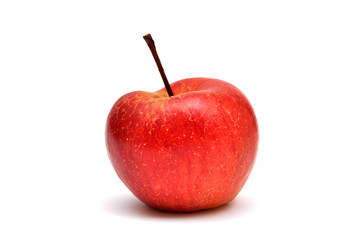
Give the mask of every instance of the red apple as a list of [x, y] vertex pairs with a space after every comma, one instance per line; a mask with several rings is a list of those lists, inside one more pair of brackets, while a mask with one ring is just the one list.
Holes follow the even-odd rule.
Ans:
[[121, 97], [114, 105], [109, 114], [106, 125], [106, 145], [111, 162], [118, 176], [135, 196], [150, 207], [162, 210], [178, 212], [188, 212], [217, 207], [233, 200], [243, 187], [254, 165], [258, 142], [258, 128], [256, 118], [251, 105], [243, 93], [233, 85], [221, 80], [206, 78], [190, 78], [175, 82], [169, 86], [173, 91], [174, 95], [170, 97], [165, 88], [155, 92], [138, 91], [129, 93]]

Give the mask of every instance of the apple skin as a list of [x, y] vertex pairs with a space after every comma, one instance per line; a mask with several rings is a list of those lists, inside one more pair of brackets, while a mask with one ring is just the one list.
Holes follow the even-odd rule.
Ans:
[[110, 160], [118, 176], [136, 197], [149, 206], [156, 209], [175, 212], [189, 212], [221, 206], [233, 200], [241, 190], [250, 174], [255, 162], [259, 138], [257, 122], [253, 108], [243, 93], [234, 86], [222, 80], [207, 78], [188, 78], [170, 84], [175, 96], [169, 97], [165, 88], [153, 93], [142, 91], [131, 92], [119, 98], [112, 108], [108, 116], [106, 126], [106, 144]]

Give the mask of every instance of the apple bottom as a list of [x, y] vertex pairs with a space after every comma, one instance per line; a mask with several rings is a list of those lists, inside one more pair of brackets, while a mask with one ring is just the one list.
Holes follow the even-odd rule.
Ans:
[[140, 200], [148, 206], [154, 209], [162, 211], [173, 212], [193, 212], [197, 211], [210, 209], [222, 206], [232, 201], [237, 195], [245, 184], [246, 180], [245, 178], [240, 185], [238, 189], [230, 193], [221, 189], [223, 188], [213, 187], [212, 189], [208, 189], [204, 191], [199, 191], [197, 185], [190, 186], [187, 190], [182, 189], [178, 187], [177, 191], [169, 190], [173, 188], [169, 187], [166, 189], [169, 191], [158, 192], [161, 188], [160, 186], [148, 187], [155, 190], [151, 190], [151, 194], [147, 195], [148, 191], [143, 190], [144, 194], [138, 194], [137, 191], [133, 191], [133, 194]]
[[[214, 208], [226, 204], [235, 198], [244, 185], [251, 171], [252, 165], [247, 165], [246, 160], [238, 158], [238, 161], [234, 161], [234, 155], [227, 156], [228, 149], [221, 150], [219, 146], [211, 146], [206, 143], [201, 151], [197, 146], [188, 146], [188, 149], [179, 149], [170, 153], [165, 154], [166, 158], [160, 154], [146, 154], [147, 149], [143, 151], [144, 156], [141, 161], [133, 161], [129, 164], [135, 169], [131, 172], [123, 171], [116, 165], [118, 175], [135, 196], [150, 207], [164, 211], [181, 212], [190, 212], [205, 209]], [[248, 161], [253, 162], [250, 157]]]

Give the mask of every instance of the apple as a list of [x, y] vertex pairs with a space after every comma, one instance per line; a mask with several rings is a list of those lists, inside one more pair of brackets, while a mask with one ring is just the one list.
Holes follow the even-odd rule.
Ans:
[[243, 93], [233, 85], [221, 80], [209, 78], [190, 78], [177, 81], [169, 85], [155, 50], [155, 46], [150, 34], [144, 36], [152, 52], [165, 83], [166, 87], [156, 92], [137, 91], [126, 94], [117, 100], [111, 109], [106, 122], [106, 145], [111, 162], [118, 176], [134, 195], [148, 206], [156, 209], [175, 212], [189, 212], [221, 206], [233, 200], [241, 190], [250, 174], [255, 162], [259, 138], [257, 121], [253, 108]]

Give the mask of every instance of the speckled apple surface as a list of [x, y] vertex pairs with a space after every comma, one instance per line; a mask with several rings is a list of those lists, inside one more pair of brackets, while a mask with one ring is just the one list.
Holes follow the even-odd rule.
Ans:
[[109, 113], [106, 125], [106, 145], [111, 162], [118, 176], [136, 197], [149, 206], [161, 210], [179, 212], [188, 212], [218, 207], [234, 199], [241, 190], [250, 174], [255, 162], [259, 137], [257, 122], [253, 108], [243, 93], [236, 87], [222, 80], [206, 78], [190, 78], [174, 82], [171, 86], [175, 96], [168, 97], [166, 90], [162, 89], [154, 93], [141, 91], [131, 92], [121, 97], [114, 105]]

